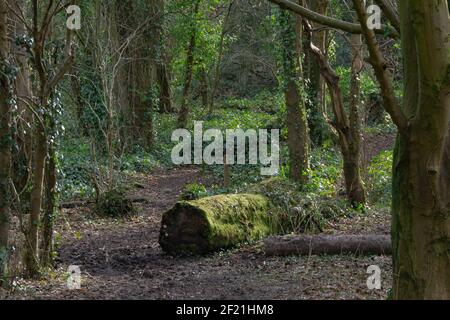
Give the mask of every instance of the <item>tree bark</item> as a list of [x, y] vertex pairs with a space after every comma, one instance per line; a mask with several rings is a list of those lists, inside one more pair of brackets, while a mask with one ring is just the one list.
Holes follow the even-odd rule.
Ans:
[[197, 15], [199, 11], [201, 0], [197, 0], [194, 6], [193, 19], [194, 19], [189, 43], [187, 51], [186, 66], [184, 87], [183, 92], [180, 111], [179, 110], [178, 125], [179, 128], [186, 128], [187, 124], [189, 113], [188, 99], [192, 82], [194, 62], [195, 62], [195, 55], [197, 36], [197, 28], [196, 24]]
[[[361, 177], [360, 144], [361, 136], [359, 128], [359, 118], [357, 110], [357, 104], [355, 98], [351, 98], [353, 105], [350, 111], [350, 118], [346, 113], [344, 106], [344, 101], [342, 92], [339, 84], [340, 78], [331, 67], [323, 54], [311, 41], [311, 37], [310, 32], [311, 28], [308, 22], [304, 22], [305, 27], [308, 31], [309, 43], [309, 49], [317, 61], [320, 66], [321, 73], [330, 91], [331, 98], [333, 107], [334, 119], [331, 125], [338, 133], [339, 144], [343, 158], [344, 168], [343, 166], [346, 189], [347, 197], [350, 203], [354, 206], [365, 204], [365, 191]], [[353, 84], [353, 94], [357, 93], [355, 84]], [[355, 61], [362, 62], [358, 59], [354, 61], [354, 68], [356, 64]]]
[[[303, 17], [304, 18], [319, 24], [348, 32], [352, 34], [362, 34], [362, 27], [356, 23], [352, 23], [322, 15], [318, 13], [308, 9], [303, 6], [299, 5], [294, 2], [290, 0], [268, 0], [271, 2], [278, 5], [283, 8], [291, 11]], [[387, 30], [390, 34], [396, 37], [399, 35], [396, 30], [387, 26], [382, 26], [382, 28], [374, 31], [378, 34], [386, 34]]]
[[[72, 31], [67, 30], [64, 52], [64, 59], [60, 65], [54, 66], [55, 73], [49, 74], [45, 61], [45, 46], [47, 39], [48, 31], [55, 14], [59, 9], [52, 6], [47, 6], [44, 15], [48, 18], [47, 22], [41, 25], [38, 20], [39, 12], [41, 8], [36, 0], [32, 0], [32, 10], [33, 14], [32, 23], [33, 39], [34, 41], [32, 49], [34, 57], [33, 61], [38, 77], [38, 98], [40, 113], [44, 115], [38, 118], [36, 122], [35, 127], [32, 187], [30, 199], [30, 209], [29, 226], [27, 234], [27, 245], [25, 257], [25, 263], [28, 277], [39, 277], [39, 233], [40, 219], [43, 199], [44, 177], [48, 149], [47, 138], [46, 117], [51, 117], [49, 109], [49, 98], [59, 82], [73, 65], [74, 57], [72, 43]], [[62, 4], [56, 4], [57, 7]]]
[[8, 26], [7, 20], [8, 12], [6, 0], [0, 0], [0, 93], [0, 286], [3, 286], [4, 277], [7, 276], [8, 248], [10, 221], [10, 212], [11, 194], [10, 190], [11, 158], [11, 110], [11, 94], [13, 78], [12, 70], [8, 62], [9, 52], [9, 46], [7, 26]]
[[305, 103], [303, 96], [304, 86], [302, 85], [301, 42], [301, 24], [296, 16], [289, 12], [284, 10], [280, 12], [280, 26], [282, 34], [283, 58], [285, 90], [286, 112], [286, 121], [288, 132], [288, 142], [290, 166], [290, 176], [292, 180], [301, 183], [306, 183], [308, 179], [309, 159], [309, 149], [308, 130]]
[[220, 71], [223, 57], [224, 53], [224, 49], [225, 37], [228, 31], [228, 25], [234, 1], [235, 0], [230, 0], [230, 1], [226, 15], [222, 24], [222, 30], [219, 42], [217, 57], [215, 64], [214, 75], [211, 93], [209, 104], [209, 113], [211, 114], [214, 110], [215, 95], [216, 95], [220, 81]]
[[302, 235], [298, 236], [292, 236], [270, 237], [264, 241], [264, 251], [266, 255], [273, 256], [304, 255], [332, 255], [349, 254], [372, 255], [387, 255], [391, 254], [391, 244], [390, 237], [386, 235], [327, 235], [309, 236]]
[[[12, 174], [15, 187], [18, 190], [23, 190], [26, 186], [29, 177], [31, 173], [32, 143], [32, 130], [31, 130], [33, 119], [32, 114], [29, 110], [27, 104], [32, 101], [31, 70], [27, 56], [27, 49], [23, 44], [13, 46], [15, 60], [19, 69], [15, 83], [15, 94], [17, 97], [17, 113], [20, 115], [14, 121], [13, 125], [17, 128], [14, 133], [14, 140], [16, 141], [18, 148], [12, 155], [13, 165], [13, 170]], [[15, 25], [15, 39], [21, 38], [27, 35], [27, 31], [24, 22], [11, 12], [10, 16]], [[12, 10], [19, 12], [24, 6], [24, 0], [16, 0], [12, 6]]]
[[[305, 51], [305, 75], [309, 81], [307, 91], [308, 96], [307, 105], [307, 109], [309, 114], [308, 121], [310, 138], [313, 145], [317, 146], [321, 146], [324, 141], [325, 130], [328, 128], [323, 118], [324, 106], [324, 97], [323, 92], [324, 86], [324, 82], [320, 71], [320, 67], [315, 58], [309, 51]], [[317, 31], [313, 33], [312, 38], [313, 42], [322, 52], [326, 53], [326, 35], [328, 31], [324, 30], [325, 31]], [[322, 15], [326, 14], [328, 7], [328, 0], [313, 0], [308, 2], [310, 7], [314, 12]], [[314, 29], [320, 28], [320, 24], [313, 24]], [[302, 3], [304, 0], [300, 0]]]
[[372, 63], [380, 83], [386, 108], [399, 128], [399, 133], [394, 155], [393, 177], [392, 226], [393, 258], [393, 299], [450, 299], [450, 221], [448, 213], [450, 205], [450, 122], [450, 42], [449, 38], [450, 26], [448, 2], [440, 0], [423, 1], [419, 0], [400, 1], [400, 14], [404, 68], [404, 82], [403, 109], [398, 108], [392, 89], [391, 81], [374, 32], [367, 28], [366, 21], [367, 17], [362, 0], [353, 0], [368, 45]]
[[449, 133], [450, 105], [450, 64], [449, 60], [450, 44], [449, 40], [450, 26], [447, 2], [438, 0], [422, 1], [421, 0], [400, 1], [402, 28], [402, 43], [405, 66], [404, 112], [410, 121], [408, 133], [399, 136], [395, 151], [393, 175], [393, 223], [392, 227], [394, 272], [393, 295], [394, 299], [450, 299], [450, 221], [448, 213], [450, 205], [450, 137]]

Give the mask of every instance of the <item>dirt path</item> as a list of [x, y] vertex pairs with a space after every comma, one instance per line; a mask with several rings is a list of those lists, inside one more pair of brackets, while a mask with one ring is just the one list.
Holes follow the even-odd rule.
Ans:
[[[35, 283], [22, 283], [23, 291], [18, 293], [21, 298], [84, 299], [353, 299], [385, 299], [390, 281], [387, 276], [391, 273], [390, 257], [356, 257], [352, 256], [267, 258], [256, 245], [204, 257], [176, 258], [165, 255], [159, 247], [158, 242], [161, 214], [175, 203], [180, 192], [186, 183], [203, 180], [198, 171], [191, 169], [154, 172], [151, 176], [137, 178], [139, 186], [133, 193], [152, 200], [148, 203], [139, 205], [139, 215], [135, 219], [122, 221], [95, 218], [89, 215], [88, 209], [71, 209], [66, 212], [67, 217], [59, 231], [62, 237], [58, 261], [58, 271], [54, 279]], [[69, 265], [78, 265], [82, 272], [82, 290], [68, 291], [62, 275]], [[366, 285], [367, 267], [374, 264], [380, 266], [383, 272], [383, 290], [369, 291]], [[379, 217], [365, 217], [361, 225], [371, 225], [372, 220], [379, 227]], [[355, 224], [350, 228], [355, 232]]]

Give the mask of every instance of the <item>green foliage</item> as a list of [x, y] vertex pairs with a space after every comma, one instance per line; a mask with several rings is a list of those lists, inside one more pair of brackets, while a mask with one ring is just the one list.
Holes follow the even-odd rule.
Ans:
[[248, 192], [253, 192], [262, 194], [271, 200], [273, 214], [278, 218], [273, 222], [277, 224], [276, 229], [283, 234], [290, 233], [321, 232], [326, 222], [339, 217], [346, 216], [352, 213], [352, 209], [347, 205], [346, 201], [329, 196], [322, 196], [316, 193], [302, 191], [302, 187], [287, 179], [279, 178], [271, 178], [248, 188]]
[[315, 149], [311, 154], [310, 164], [309, 181], [304, 188], [305, 191], [317, 194], [321, 196], [327, 196], [331, 197], [336, 195], [336, 186], [338, 181], [342, 175], [342, 160], [339, 155], [339, 151], [332, 147], [326, 146], [322, 149]]
[[59, 175], [62, 187], [61, 196], [64, 199], [79, 198], [88, 198], [93, 194], [94, 190], [91, 184], [90, 177], [90, 166], [92, 165], [90, 162], [89, 147], [88, 143], [78, 138], [63, 137], [61, 145], [61, 155]]
[[99, 214], [115, 218], [120, 217], [124, 217], [129, 216], [135, 212], [132, 201], [126, 197], [126, 195], [124, 191], [120, 189], [114, 189], [100, 195], [95, 207], [95, 211]]
[[391, 199], [392, 174], [393, 152], [391, 151], [384, 151], [377, 156], [372, 160], [368, 169], [368, 188], [370, 202], [375, 204], [389, 206]]
[[250, 98], [230, 98], [225, 100], [222, 107], [226, 109], [232, 109], [245, 110], [259, 112], [264, 112], [270, 114], [275, 114], [278, 112], [280, 112], [285, 103], [284, 98], [284, 94], [281, 92], [271, 92], [263, 90], [264, 91], [259, 92], [254, 96]]
[[196, 200], [201, 198], [207, 196], [207, 191], [204, 185], [193, 183], [194, 184], [189, 184], [185, 186], [180, 196], [180, 199], [185, 201]]

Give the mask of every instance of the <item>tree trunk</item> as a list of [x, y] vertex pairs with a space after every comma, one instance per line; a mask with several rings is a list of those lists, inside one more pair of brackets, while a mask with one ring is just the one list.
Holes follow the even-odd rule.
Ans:
[[27, 273], [29, 277], [36, 277], [39, 273], [39, 231], [40, 217], [42, 205], [45, 164], [47, 156], [47, 141], [46, 134], [41, 122], [37, 121], [35, 128], [34, 159], [33, 157], [33, 168], [32, 189], [30, 199], [30, 210], [29, 225], [27, 235], [27, 245], [25, 258], [25, 262]]
[[8, 62], [9, 50], [9, 46], [7, 24], [8, 9], [5, 0], [0, 0], [0, 92], [0, 286], [3, 285], [4, 278], [7, 274], [8, 250], [8, 246], [10, 222], [10, 211], [11, 195], [10, 191], [11, 157], [11, 102], [11, 87], [13, 80], [13, 74]]
[[[19, 69], [15, 83], [15, 93], [17, 97], [17, 113], [20, 115], [13, 125], [17, 127], [14, 133], [14, 138], [18, 147], [12, 156], [13, 164], [13, 172], [12, 172], [15, 188], [20, 191], [25, 188], [31, 172], [32, 144], [32, 130], [29, 125], [33, 122], [32, 114], [26, 105], [32, 100], [31, 75], [31, 70], [27, 56], [26, 48], [20, 45], [15, 44], [13, 48], [14, 52], [15, 60]], [[11, 18], [14, 22], [15, 26], [15, 39], [26, 36], [27, 32], [26, 27], [21, 19], [18, 18], [15, 14], [11, 13]], [[24, 0], [16, 0], [12, 7], [16, 12], [20, 12], [24, 6]], [[23, 199], [27, 201], [30, 199]]]
[[157, 72], [160, 89], [160, 106], [159, 110], [163, 113], [172, 113], [173, 111], [171, 87], [170, 86], [170, 79], [169, 72], [167, 66], [166, 57], [164, 57], [162, 62], [158, 66]]
[[399, 130], [394, 156], [392, 202], [393, 282], [393, 299], [450, 299], [450, 221], [448, 213], [450, 205], [450, 63], [449, 55], [450, 49], [450, 24], [448, 2], [440, 0], [431, 0], [427, 1], [415, 0], [399, 2], [400, 6], [401, 35], [404, 66], [404, 81], [403, 108], [398, 107], [393, 90], [392, 81], [375, 35], [366, 25], [367, 17], [362, 0], [353, 0], [370, 53], [370, 60], [380, 85], [385, 106]]
[[191, 36], [188, 47], [187, 52], [186, 66], [184, 87], [183, 92], [180, 111], [179, 110], [178, 125], [179, 128], [186, 128], [189, 114], [189, 110], [188, 101], [192, 80], [193, 74], [193, 69], [195, 60], [194, 53], [195, 55], [197, 36], [197, 23], [196, 21], [199, 10], [201, 0], [197, 0], [195, 3], [193, 18], [194, 19], [192, 28], [191, 32]]
[[[305, 75], [309, 80], [307, 92], [308, 96], [307, 105], [306, 105], [309, 115], [308, 121], [310, 138], [313, 144], [320, 147], [323, 143], [324, 137], [324, 132], [327, 126], [323, 118], [324, 104], [323, 94], [324, 88], [324, 82], [320, 71], [320, 67], [313, 54], [306, 50], [305, 55]], [[326, 52], [326, 37], [327, 31], [315, 31], [312, 36], [313, 43], [323, 52]], [[310, 9], [320, 14], [325, 15], [328, 8], [328, 0], [308, 0]], [[314, 28], [320, 28], [320, 24], [313, 23]], [[305, 0], [299, 0], [302, 2]]]
[[293, 255], [337, 255], [344, 254], [377, 255], [387, 255], [391, 254], [391, 243], [390, 236], [384, 235], [325, 235], [309, 236], [302, 235], [298, 236], [291, 236], [269, 237], [264, 242], [264, 251], [266, 255], [284, 256]]
[[[359, 126], [359, 118], [357, 108], [357, 98], [359, 90], [357, 86], [357, 71], [361, 62], [360, 58], [354, 59], [353, 67], [354, 71], [352, 84], [352, 106], [350, 112], [350, 117], [347, 116], [344, 106], [344, 101], [339, 82], [341, 81], [339, 77], [329, 64], [321, 51], [311, 42], [309, 48], [311, 52], [320, 66], [321, 73], [329, 88], [333, 107], [334, 119], [331, 125], [337, 131], [344, 164], [343, 168], [346, 188], [347, 197], [350, 203], [354, 206], [365, 204], [365, 191], [361, 177], [360, 144], [361, 136]], [[306, 21], [305, 26], [308, 30], [309, 40], [311, 41], [310, 30], [310, 25]]]
[[309, 159], [308, 140], [308, 131], [305, 106], [304, 100], [302, 96], [304, 87], [301, 82], [301, 40], [301, 24], [298, 23], [298, 17], [287, 11], [281, 11], [279, 20], [282, 31], [284, 76], [285, 84], [285, 97], [287, 113], [286, 120], [288, 131], [288, 142], [290, 165], [290, 176], [292, 180], [302, 183], [306, 183], [308, 178]]
[[449, 39], [450, 27], [448, 5], [446, 1], [436, 0], [423, 1], [419, 0], [400, 1], [403, 55], [405, 64], [404, 111], [407, 118], [411, 119], [408, 131], [399, 135], [395, 152], [393, 174], [393, 223], [392, 227], [394, 272], [393, 295], [394, 299], [450, 299], [450, 221], [449, 217], [450, 197], [450, 137], [449, 133], [450, 105], [450, 64], [449, 60], [450, 44]]
[[354, 205], [365, 204], [366, 200], [365, 190], [363, 186], [363, 182], [361, 176], [361, 169], [362, 165], [361, 158], [361, 142], [362, 138], [361, 129], [361, 120], [359, 112], [361, 99], [360, 80], [360, 74], [363, 68], [362, 45], [362, 36], [356, 34], [351, 36], [351, 42], [353, 55], [351, 73], [349, 103], [349, 137], [348, 150], [345, 150], [344, 159], [344, 169], [345, 179], [349, 196]]
[[[53, 244], [53, 236], [54, 222], [57, 208], [56, 204], [57, 198], [57, 193], [56, 186], [57, 182], [56, 163], [57, 159], [55, 142], [49, 142], [48, 147], [48, 158], [45, 170], [45, 198], [46, 202], [42, 222], [42, 246], [40, 258], [41, 265], [46, 267], [51, 266], [52, 262]], [[49, 119], [49, 130], [53, 135], [56, 131], [54, 119]]]
[[203, 65], [200, 69], [199, 75], [200, 79], [200, 86], [199, 91], [200, 89], [200, 95], [202, 103], [203, 108], [206, 110], [208, 107], [209, 96], [208, 95], [208, 80], [207, 73], [204, 66]]
[[214, 75], [211, 93], [209, 104], [209, 113], [211, 114], [214, 110], [215, 96], [217, 92], [220, 81], [220, 72], [224, 51], [225, 37], [228, 31], [227, 29], [230, 16], [234, 1], [235, 0], [231, 0], [224, 20], [222, 23], [222, 30], [219, 42], [217, 58], [215, 64]]

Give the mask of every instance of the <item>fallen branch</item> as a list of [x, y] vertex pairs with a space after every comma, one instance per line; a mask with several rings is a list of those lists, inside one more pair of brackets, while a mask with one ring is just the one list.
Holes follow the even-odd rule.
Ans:
[[316, 236], [280, 236], [267, 238], [264, 242], [264, 250], [266, 255], [277, 256], [300, 255], [323, 255], [350, 254], [373, 255], [387, 255], [391, 254], [391, 241], [390, 236], [386, 235], [320, 235]]
[[[60, 204], [60, 208], [63, 209], [71, 209], [83, 207], [86, 207], [95, 203], [91, 200], [81, 200], [79, 201], [73, 201], [62, 203]], [[151, 199], [139, 197], [129, 197], [125, 200], [129, 200], [133, 203], [147, 203], [151, 202]]]

